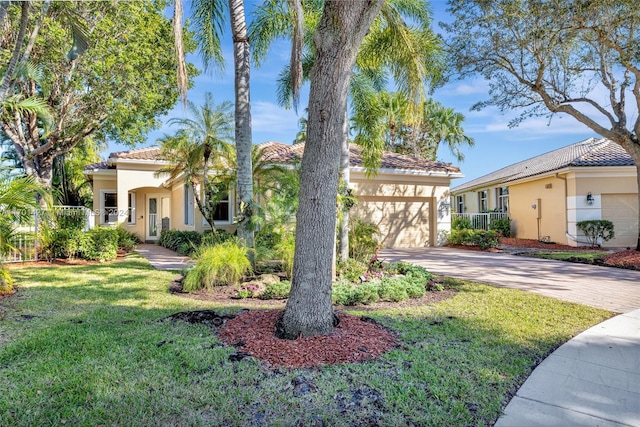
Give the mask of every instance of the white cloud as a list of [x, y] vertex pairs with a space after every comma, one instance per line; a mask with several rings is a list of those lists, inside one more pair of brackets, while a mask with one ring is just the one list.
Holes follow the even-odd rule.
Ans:
[[286, 143], [293, 140], [298, 130], [298, 123], [299, 119], [294, 110], [287, 110], [274, 103], [266, 101], [254, 101], [252, 104], [252, 126], [254, 137], [254, 143], [261, 143], [269, 140], [273, 140]]

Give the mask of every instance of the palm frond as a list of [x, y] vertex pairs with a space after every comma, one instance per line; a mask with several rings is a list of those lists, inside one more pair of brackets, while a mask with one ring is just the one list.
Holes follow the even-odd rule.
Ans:
[[213, 67], [223, 71], [224, 67], [224, 58], [222, 53], [221, 42], [226, 16], [227, 4], [222, 0], [193, 0], [192, 7], [192, 15], [194, 31], [199, 44], [199, 52], [202, 60], [205, 66], [205, 70], [209, 70]]

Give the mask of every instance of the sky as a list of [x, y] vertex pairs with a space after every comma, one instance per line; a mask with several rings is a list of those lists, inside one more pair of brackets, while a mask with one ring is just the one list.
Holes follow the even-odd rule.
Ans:
[[[527, 119], [515, 128], [508, 128], [508, 122], [518, 114], [514, 113], [502, 114], [494, 107], [487, 107], [480, 111], [470, 111], [472, 104], [489, 99], [487, 82], [480, 77], [475, 79], [453, 80], [435, 91], [433, 98], [448, 107], [452, 108], [466, 116], [463, 125], [466, 134], [475, 140], [474, 147], [463, 147], [465, 161], [458, 162], [446, 147], [439, 149], [438, 160], [459, 166], [464, 177], [452, 181], [452, 188], [511, 164], [563, 147], [590, 137], [599, 137], [593, 131], [569, 116], [554, 116], [551, 120], [541, 117]], [[278, 106], [276, 94], [277, 78], [281, 69], [290, 59], [290, 42], [281, 39], [274, 44], [261, 68], [251, 70], [251, 108], [254, 145], [271, 140], [291, 144], [299, 129], [298, 123], [299, 117], [294, 110], [287, 110]], [[216, 103], [234, 100], [233, 89], [234, 84], [232, 46], [228, 30], [222, 45], [226, 64], [224, 71], [204, 72], [194, 79], [194, 87], [188, 92], [188, 100], [198, 105], [202, 104], [205, 92], [211, 92]], [[446, 11], [446, 1], [432, 0], [434, 31], [442, 32], [436, 23], [450, 20]], [[161, 135], [173, 133], [176, 129], [166, 125], [151, 133], [145, 146], [153, 145]], [[168, 115], [161, 118], [165, 122], [173, 117], [185, 117], [186, 113], [182, 105], [177, 105]], [[300, 101], [299, 113], [303, 112], [308, 100], [308, 84], [303, 89]], [[111, 144], [103, 156], [107, 157], [109, 152], [128, 150], [124, 145]], [[201, 62], [196, 54], [186, 58], [202, 70]], [[251, 0], [247, 0], [247, 20], [251, 21]], [[190, 2], [185, 3], [185, 15], [189, 10]]]

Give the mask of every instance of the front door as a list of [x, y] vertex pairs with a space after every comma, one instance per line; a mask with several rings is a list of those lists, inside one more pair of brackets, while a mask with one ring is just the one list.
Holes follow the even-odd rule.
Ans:
[[170, 228], [170, 200], [169, 196], [157, 195], [149, 195], [147, 198], [147, 210], [146, 233], [146, 240], [153, 241], [158, 240], [160, 236], [160, 231], [164, 228]]

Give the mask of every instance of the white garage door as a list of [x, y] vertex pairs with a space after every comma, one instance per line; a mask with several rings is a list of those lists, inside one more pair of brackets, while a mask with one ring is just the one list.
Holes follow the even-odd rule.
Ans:
[[407, 201], [396, 197], [361, 197], [353, 215], [376, 224], [380, 230], [383, 248], [401, 248], [424, 247], [429, 245], [430, 233], [430, 219], [431, 199], [423, 199]]
[[615, 238], [609, 241], [604, 243], [604, 246], [611, 247], [635, 247], [637, 242], [638, 234], [638, 202], [637, 195], [632, 194], [616, 195], [612, 195], [602, 194], [602, 219], [612, 221], [614, 225]]

